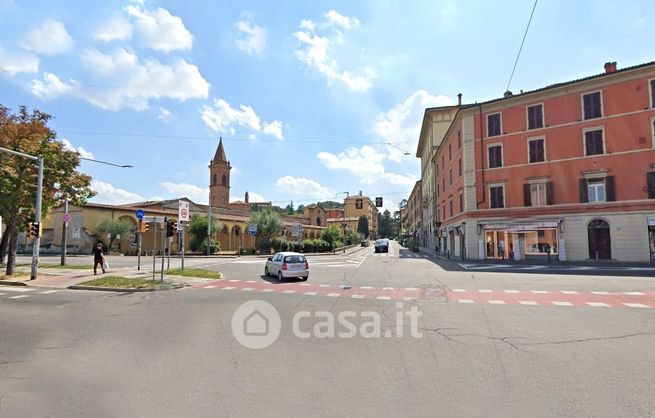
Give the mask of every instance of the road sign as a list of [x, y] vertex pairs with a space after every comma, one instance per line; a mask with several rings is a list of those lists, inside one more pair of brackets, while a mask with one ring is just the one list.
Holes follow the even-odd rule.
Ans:
[[136, 215], [137, 219], [141, 220], [144, 217], [145, 213], [142, 209], [138, 209], [136, 212]]
[[160, 217], [154, 216], [143, 216], [142, 220], [145, 222], [153, 222], [158, 223], [167, 221], [165, 217], [158, 216]]
[[72, 230], [72, 238], [75, 239], [80, 239], [81, 237], [81, 228], [79, 227], [74, 227]]
[[63, 221], [66, 222], [70, 222], [72, 218], [71, 214], [69, 213], [65, 213], [63, 216]]
[[189, 209], [189, 202], [185, 201], [179, 201], [178, 217], [178, 221], [181, 222], [189, 222], [190, 218]]
[[292, 231], [292, 236], [294, 237], [298, 237], [302, 236], [303, 229], [302, 224], [298, 223], [294, 223]]
[[247, 227], [247, 233], [250, 235], [257, 235], [257, 225], [254, 223], [249, 223]]

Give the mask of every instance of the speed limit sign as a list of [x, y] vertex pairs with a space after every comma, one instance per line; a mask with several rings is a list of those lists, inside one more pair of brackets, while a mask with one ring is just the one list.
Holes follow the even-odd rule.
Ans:
[[185, 201], [179, 201], [179, 203], [178, 222], [189, 222], [189, 202]]

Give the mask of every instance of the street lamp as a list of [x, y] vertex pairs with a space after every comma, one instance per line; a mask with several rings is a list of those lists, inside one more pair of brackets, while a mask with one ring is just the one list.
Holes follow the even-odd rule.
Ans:
[[403, 155], [406, 156], [412, 155], [411, 154], [410, 152], [399, 147], [390, 142], [387, 142], [387, 146], [388, 145], [397, 149], [401, 151], [403, 151]]
[[[64, 198], [64, 211], [62, 231], [62, 248], [60, 264], [61, 266], [65, 266], [66, 262], [67, 248], [67, 236], [68, 224], [70, 217], [68, 211], [68, 198], [66, 195]], [[121, 168], [133, 168], [133, 165], [122, 165], [104, 161], [102, 161], [84, 157], [80, 157], [78, 159], [92, 162], [104, 164]]]

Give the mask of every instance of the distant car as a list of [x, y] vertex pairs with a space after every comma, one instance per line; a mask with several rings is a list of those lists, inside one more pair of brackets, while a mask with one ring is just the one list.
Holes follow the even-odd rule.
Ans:
[[375, 241], [375, 253], [382, 252], [388, 253], [389, 249], [389, 240], [387, 239], [379, 239]]
[[299, 277], [306, 281], [309, 276], [309, 265], [307, 260], [304, 255], [296, 252], [277, 252], [267, 260], [264, 273], [267, 276], [276, 276], [281, 283], [286, 278]]

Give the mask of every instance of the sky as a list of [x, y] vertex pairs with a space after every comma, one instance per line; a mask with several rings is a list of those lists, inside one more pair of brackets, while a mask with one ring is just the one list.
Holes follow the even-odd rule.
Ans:
[[[466, 104], [503, 96], [532, 7], [533, 1], [414, 0], [326, 1], [170, 1], [0, 0], [0, 104], [15, 110], [20, 104], [52, 114], [51, 126], [61, 141], [87, 158], [135, 166], [125, 169], [82, 160], [80, 170], [92, 176], [96, 203], [116, 204], [183, 197], [202, 203], [208, 202], [209, 163], [222, 136], [231, 166], [231, 199], [242, 199], [247, 190], [252, 201], [270, 201], [281, 206], [342, 199], [346, 192], [384, 198], [384, 208], [394, 211], [420, 177], [420, 164], [415, 155], [424, 108], [454, 104], [460, 92]], [[651, 1], [540, 0], [538, 4], [509, 90], [528, 90], [603, 72], [603, 63], [616, 60], [619, 68], [655, 60], [655, 4]]]

